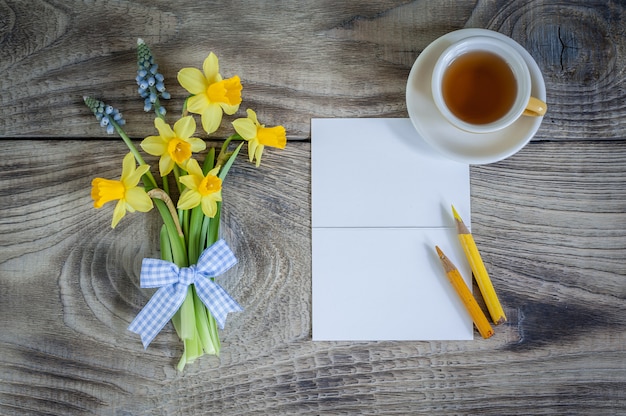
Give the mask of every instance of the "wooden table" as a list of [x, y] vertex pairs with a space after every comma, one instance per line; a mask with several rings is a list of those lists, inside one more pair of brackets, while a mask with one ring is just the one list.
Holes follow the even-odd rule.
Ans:
[[[306, 2], [96, 1], [0, 0], [0, 185], [0, 414], [126, 415], [205, 414], [492, 414], [562, 414], [605, 415], [626, 414], [626, 69], [626, 2], [620, 0], [524, 1], [393, 1]], [[495, 164], [471, 166], [472, 228], [509, 319], [491, 339], [460, 342], [311, 342], [310, 118], [317, 117], [407, 117], [404, 90], [411, 64], [429, 43], [449, 31], [470, 27], [488, 28], [512, 37], [530, 51], [544, 74], [550, 110], [534, 140], [515, 156]], [[267, 125], [284, 124], [290, 141], [285, 151], [266, 150], [260, 169], [239, 158], [226, 184], [222, 232], [241, 260], [224, 284], [246, 309], [229, 317], [220, 358], [204, 357], [178, 374], [174, 368], [182, 347], [169, 324], [146, 350], [126, 327], [152, 293], [136, 287], [142, 257], [158, 257], [159, 214], [129, 214], [114, 231], [110, 227], [112, 207], [93, 209], [89, 183], [94, 176], [116, 178], [126, 147], [116, 136], [107, 136], [81, 101], [84, 94], [97, 96], [123, 110], [133, 140], [154, 134], [152, 115], [144, 113], [135, 87], [135, 40], [141, 36], [154, 51], [173, 97], [167, 108], [180, 110], [184, 93], [174, 79], [180, 67], [199, 66], [210, 50], [219, 55], [222, 73], [241, 76], [244, 100]]]

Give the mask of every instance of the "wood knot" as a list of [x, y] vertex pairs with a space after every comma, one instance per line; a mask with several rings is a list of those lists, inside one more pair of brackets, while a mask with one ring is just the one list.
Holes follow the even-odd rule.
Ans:
[[611, 42], [605, 27], [591, 22], [577, 19], [573, 19], [567, 22], [562, 22], [558, 25], [554, 24], [546, 27], [542, 30], [545, 43], [543, 48], [529, 51], [538, 59], [539, 66], [543, 66], [544, 72], [557, 80], [571, 82], [581, 85], [596, 85], [606, 79], [608, 74], [612, 72], [615, 66], [616, 56], [615, 44]]
[[616, 18], [606, 4], [599, 2], [597, 7], [567, 4], [545, 4], [529, 2], [519, 10], [508, 9], [502, 10], [494, 23], [500, 24], [495, 29], [519, 41], [537, 62], [546, 78], [547, 83], [553, 82], [561, 84], [565, 83], [585, 88], [591, 86], [595, 88], [600, 84], [604, 85], [614, 81], [610, 76], [616, 66], [617, 47], [623, 40], [613, 39], [611, 34], [616, 32], [610, 28], [623, 23], [611, 21]]

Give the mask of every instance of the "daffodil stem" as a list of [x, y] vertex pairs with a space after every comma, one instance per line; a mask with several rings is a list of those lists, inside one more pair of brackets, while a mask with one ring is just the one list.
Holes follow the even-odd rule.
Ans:
[[[124, 131], [115, 121], [111, 121], [111, 123], [119, 135], [123, 140], [137, 161], [139, 165], [144, 165], [146, 164], [143, 158], [134, 144], [127, 134]], [[157, 188], [157, 183], [154, 177], [150, 171], [147, 171], [143, 176], [144, 181], [147, 187], [152, 188]]]
[[169, 185], [168, 175], [166, 175], [162, 177], [163, 184], [163, 189], [165, 193], [170, 194]]
[[[229, 153], [228, 151], [228, 147], [231, 141], [238, 138], [243, 139], [237, 134], [233, 134], [226, 139], [222, 145], [220, 152], [218, 156], [216, 164], [219, 165], [223, 165], [225, 164], [227, 160], [229, 160], [234, 152]], [[238, 149], [236, 151], [238, 154]], [[241, 146], [240, 144], [239, 149]]]
[[181, 183], [179, 179], [181, 175], [181, 170], [176, 163], [173, 168], [175, 179], [176, 184], [177, 182], [178, 190], [181, 194], [183, 190], [182, 187], [183, 186]]
[[183, 117], [188, 115], [187, 105], [188, 103], [189, 98], [191, 98], [191, 96], [188, 96], [184, 101], [183, 103], [182, 114]]

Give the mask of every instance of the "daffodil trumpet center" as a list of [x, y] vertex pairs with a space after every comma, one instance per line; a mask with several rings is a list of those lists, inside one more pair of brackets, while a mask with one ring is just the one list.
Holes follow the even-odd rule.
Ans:
[[221, 190], [222, 179], [212, 175], [208, 175], [203, 178], [198, 187], [198, 191], [202, 196], [206, 196], [212, 194]]
[[191, 148], [191, 144], [185, 141], [178, 138], [174, 138], [169, 141], [168, 146], [168, 152], [170, 156], [177, 164], [181, 165], [191, 157], [192, 153]]

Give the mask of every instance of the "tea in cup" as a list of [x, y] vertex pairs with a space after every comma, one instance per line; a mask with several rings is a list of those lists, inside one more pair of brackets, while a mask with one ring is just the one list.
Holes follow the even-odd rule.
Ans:
[[461, 40], [446, 48], [435, 64], [431, 81], [433, 98], [436, 106], [445, 119], [457, 128], [473, 133], [490, 133], [506, 128], [523, 116], [543, 116], [547, 108], [546, 103], [530, 95], [532, 87], [530, 72], [524, 59], [512, 46], [497, 38], [486, 36], [472, 36]]

